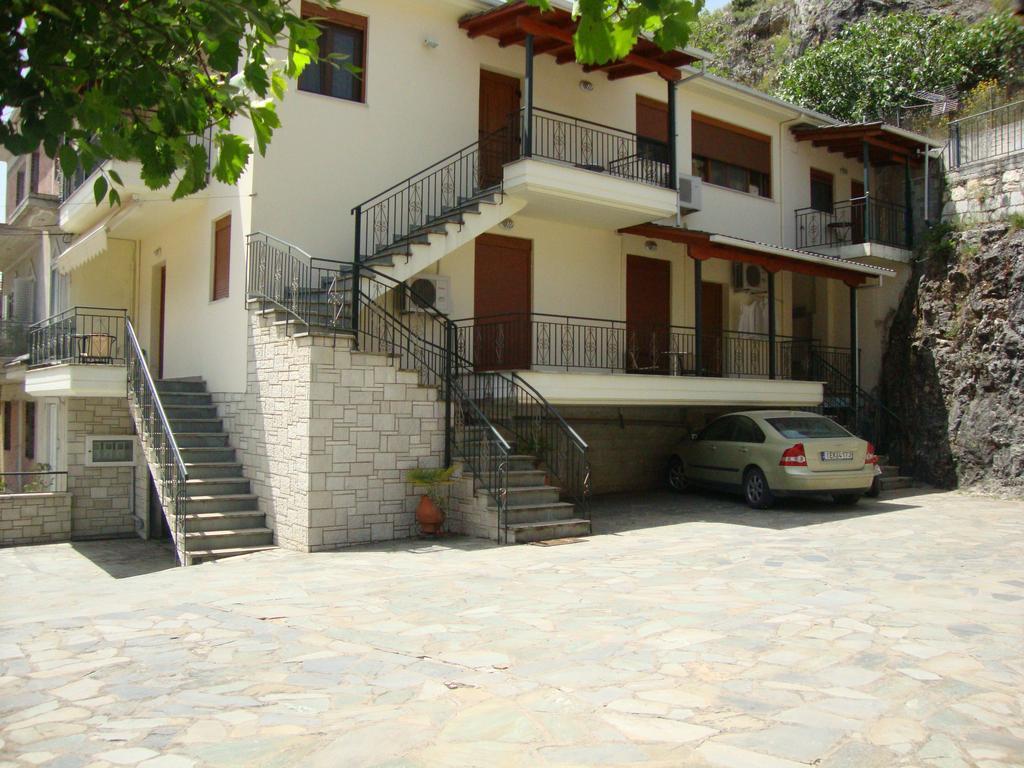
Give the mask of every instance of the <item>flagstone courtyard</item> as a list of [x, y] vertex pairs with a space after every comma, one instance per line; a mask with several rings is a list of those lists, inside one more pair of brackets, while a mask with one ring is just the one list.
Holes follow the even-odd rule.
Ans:
[[470, 539], [402, 542], [314, 556], [276, 550], [185, 569], [172, 567], [167, 549], [136, 540], [0, 549], [0, 765], [192, 767], [196, 766], [707, 766], [721, 768], [1024, 766], [1024, 503], [918, 490], [905, 496], [841, 509], [822, 502], [793, 502], [770, 512], [751, 512], [734, 499], [718, 495], [613, 497], [595, 502], [595, 536], [566, 545], [497, 547]]

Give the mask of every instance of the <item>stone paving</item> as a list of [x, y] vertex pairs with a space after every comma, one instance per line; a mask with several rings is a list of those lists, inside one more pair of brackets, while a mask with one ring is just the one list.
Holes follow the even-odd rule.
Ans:
[[136, 540], [0, 550], [0, 764], [24, 766], [311, 766], [701, 766], [724, 768], [1021, 766], [1024, 757], [1024, 503], [920, 491], [839, 511], [825, 503], [793, 502], [779, 510], [755, 514], [730, 498], [712, 495], [620, 497], [595, 503], [595, 537], [562, 546], [495, 547], [470, 539], [403, 543], [313, 555], [276, 551], [184, 569], [170, 568], [166, 550]]

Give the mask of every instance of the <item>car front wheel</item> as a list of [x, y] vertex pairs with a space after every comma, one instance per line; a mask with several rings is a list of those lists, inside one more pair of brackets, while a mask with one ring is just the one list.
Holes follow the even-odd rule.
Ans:
[[752, 509], [768, 509], [774, 502], [774, 495], [771, 491], [763, 471], [756, 467], [752, 467], [745, 473], [743, 484], [745, 500]]
[[677, 457], [673, 457], [669, 463], [667, 479], [669, 487], [674, 491], [681, 493], [689, 490], [690, 486], [685, 474], [685, 468], [682, 460]]

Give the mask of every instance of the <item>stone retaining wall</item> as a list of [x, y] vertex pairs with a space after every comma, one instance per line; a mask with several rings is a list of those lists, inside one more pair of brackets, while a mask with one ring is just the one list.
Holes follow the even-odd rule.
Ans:
[[1018, 213], [1024, 214], [1024, 152], [1006, 157], [964, 166], [947, 172], [943, 219], [972, 225], [1006, 220], [1011, 214]]
[[55, 493], [0, 494], [0, 547], [7, 546], [61, 542], [68, 541], [71, 536], [72, 527], [71, 506], [71, 495], [66, 492]]

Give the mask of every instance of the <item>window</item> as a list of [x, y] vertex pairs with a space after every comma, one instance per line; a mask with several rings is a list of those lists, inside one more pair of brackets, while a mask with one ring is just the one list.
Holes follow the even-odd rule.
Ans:
[[833, 209], [834, 197], [834, 182], [832, 174], [811, 168], [810, 178], [811, 208], [826, 213], [831, 213]]
[[212, 301], [229, 297], [230, 262], [231, 220], [230, 215], [216, 221], [214, 227], [214, 249], [212, 287]]
[[[325, 60], [307, 67], [300, 76], [298, 86], [299, 90], [357, 102], [365, 102], [367, 18], [335, 9], [324, 8], [307, 2], [302, 2], [302, 16], [317, 18], [321, 31], [319, 39], [320, 56], [324, 59], [335, 53], [342, 57], [340, 62]], [[354, 73], [341, 64], [355, 65], [359, 71]]]
[[38, 194], [39, 190], [40, 164], [40, 152], [37, 150], [31, 154], [31, 162], [29, 180], [29, 193], [34, 194]]
[[25, 174], [24, 169], [19, 169], [16, 174], [15, 189], [15, 204], [20, 203], [25, 195]]
[[13, 412], [12, 401], [5, 401], [3, 404], [3, 451], [10, 451], [12, 446]]
[[670, 159], [670, 146], [668, 104], [642, 96], [637, 94], [636, 105], [637, 148], [641, 157], [659, 162], [668, 163]]
[[806, 417], [787, 417], [767, 419], [768, 423], [785, 439], [842, 438], [851, 437], [850, 433], [830, 419], [819, 416], [810, 415]]
[[25, 403], [24, 420], [25, 438], [24, 457], [33, 461], [35, 457], [35, 443], [36, 411], [34, 402], [29, 401]]
[[732, 439], [735, 423], [735, 417], [723, 417], [709, 424], [698, 437], [699, 440], [716, 441], [728, 441]]
[[86, 440], [86, 466], [130, 466], [134, 464], [134, 438], [130, 436], [88, 436]]
[[693, 175], [698, 176], [708, 183], [764, 197], [771, 197], [771, 137], [761, 134], [708, 117], [694, 113], [692, 117], [692, 137]]
[[749, 418], [744, 416], [736, 417], [736, 428], [732, 440], [743, 443], [761, 443], [765, 442], [765, 435], [755, 422]]

